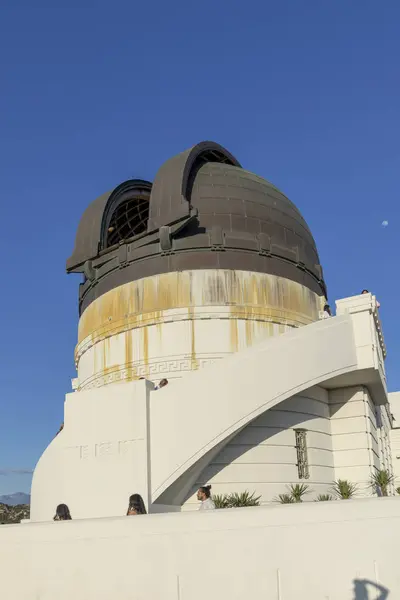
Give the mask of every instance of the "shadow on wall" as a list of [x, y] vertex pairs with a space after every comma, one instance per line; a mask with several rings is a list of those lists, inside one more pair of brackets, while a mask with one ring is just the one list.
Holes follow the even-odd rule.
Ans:
[[[196, 482], [189, 491], [184, 499], [183, 503], [187, 502], [193, 495], [201, 485], [204, 485], [204, 481], [211, 482], [213, 486], [217, 486], [220, 481], [212, 481], [216, 476], [228, 466], [247, 452], [260, 445], [264, 445], [269, 439], [280, 433], [290, 430], [293, 432], [293, 447], [294, 449], [295, 439], [294, 429], [300, 424], [303, 428], [306, 422], [320, 417], [320, 415], [294, 412], [288, 412], [293, 410], [293, 397], [281, 402], [276, 408], [268, 410], [268, 414], [261, 415], [248, 424], [233, 437], [212, 460], [199, 475]], [[268, 424], [269, 418], [274, 418], [276, 413], [280, 413], [285, 410], [285, 423], [280, 426], [272, 425]], [[229, 458], [224, 457], [229, 450]], [[312, 431], [311, 427], [308, 431]]]
[[354, 600], [386, 600], [389, 595], [389, 590], [385, 587], [375, 582], [369, 580], [363, 579], [357, 579], [353, 581], [354, 587]]

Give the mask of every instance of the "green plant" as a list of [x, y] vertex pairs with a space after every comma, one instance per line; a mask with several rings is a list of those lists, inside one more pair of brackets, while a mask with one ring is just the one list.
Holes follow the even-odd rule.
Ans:
[[295, 501], [291, 495], [287, 493], [283, 493], [285, 494], [279, 494], [276, 500], [276, 501], [281, 503], [282, 504], [287, 504], [294, 503]]
[[290, 495], [295, 503], [303, 502], [303, 496], [311, 492], [310, 491], [309, 487], [311, 486], [301, 483], [303, 484], [290, 484], [289, 489]]
[[228, 502], [228, 496], [227, 494], [223, 495], [222, 494], [220, 495], [214, 495], [213, 494], [212, 499], [217, 509], [223, 508], [227, 508], [229, 507]]
[[332, 490], [335, 496], [341, 499], [350, 499], [357, 494], [357, 485], [347, 480], [338, 479], [336, 482], [335, 480]]
[[400, 487], [397, 487], [396, 489], [396, 493], [400, 495]]
[[260, 500], [261, 496], [255, 497], [254, 492], [251, 494], [247, 491], [240, 493], [233, 493], [229, 496], [229, 500], [228, 500], [230, 507], [239, 507], [260, 506]]
[[394, 476], [387, 470], [376, 470], [371, 476], [371, 486], [375, 489], [379, 489], [382, 496], [388, 496], [389, 487], [394, 481]]
[[317, 502], [324, 501], [330, 501], [334, 500], [334, 497], [330, 494], [319, 494], [316, 499], [315, 501]]
[[253, 491], [252, 495], [247, 491], [240, 493], [235, 493], [220, 495], [214, 495], [212, 498], [217, 509], [218, 508], [227, 508], [239, 507], [260, 506], [260, 496], [255, 496]]

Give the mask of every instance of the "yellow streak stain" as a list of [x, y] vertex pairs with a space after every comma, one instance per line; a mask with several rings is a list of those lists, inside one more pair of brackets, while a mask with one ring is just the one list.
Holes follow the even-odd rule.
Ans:
[[145, 366], [145, 370], [147, 377], [149, 374], [149, 351], [148, 330], [148, 326], [147, 328], [146, 326], [141, 329], [142, 333], [142, 355]]
[[124, 333], [125, 343], [125, 368], [127, 372], [126, 380], [132, 380], [133, 376], [133, 370], [132, 365], [133, 361], [132, 338], [132, 331], [128, 331]]
[[238, 322], [237, 319], [230, 318], [230, 351], [233, 352], [238, 352], [239, 344]]
[[[132, 330], [140, 327], [140, 359], [144, 360], [148, 374], [149, 364], [149, 340], [148, 325], [155, 325], [160, 337], [166, 311], [186, 308], [191, 324], [191, 368], [199, 368], [196, 354], [195, 307], [229, 306], [231, 352], [238, 352], [240, 345], [238, 320], [244, 319], [245, 346], [251, 346], [258, 335], [269, 336], [284, 332], [289, 327], [298, 327], [316, 320], [325, 300], [300, 284], [271, 275], [225, 270], [205, 270], [169, 273], [147, 278], [126, 284], [108, 292], [93, 302], [84, 312], [80, 319], [76, 356], [91, 345], [120, 333], [125, 333], [125, 367], [128, 373], [128, 379], [134, 378], [133, 367]], [[98, 345], [93, 354], [93, 372], [113, 370], [118, 366], [109, 364], [111, 357], [110, 348], [107, 344], [102, 350]]]
[[190, 326], [190, 331], [191, 353], [191, 369], [194, 370], [198, 369], [199, 366], [196, 355], [196, 338], [195, 325], [194, 312], [192, 307], [188, 307], [188, 314]]
[[254, 321], [249, 320], [245, 320], [245, 329], [246, 343], [246, 347], [252, 346], [253, 342], [253, 331]]

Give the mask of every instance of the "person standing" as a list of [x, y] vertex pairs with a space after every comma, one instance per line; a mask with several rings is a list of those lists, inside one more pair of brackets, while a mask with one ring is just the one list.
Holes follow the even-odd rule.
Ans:
[[201, 502], [199, 510], [212, 510], [216, 508], [214, 503], [211, 497], [211, 485], [209, 485], [200, 487], [197, 493], [197, 499]]
[[329, 304], [325, 304], [324, 306], [322, 319], [326, 319], [331, 317], [332, 315], [331, 310]]

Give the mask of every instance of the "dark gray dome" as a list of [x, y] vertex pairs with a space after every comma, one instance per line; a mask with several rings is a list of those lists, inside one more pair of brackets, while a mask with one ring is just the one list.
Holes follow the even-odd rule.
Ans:
[[273, 274], [299, 282], [320, 295], [327, 295], [314, 239], [305, 221], [296, 206], [273, 185], [257, 175], [243, 169], [235, 158], [221, 146], [212, 142], [203, 142], [193, 148], [168, 160], [160, 169], [153, 185], [142, 180], [130, 180], [117, 187], [113, 192], [103, 195], [88, 207], [79, 226], [73, 255], [67, 262], [67, 272], [83, 272], [87, 279], [80, 289], [80, 312], [95, 299], [111, 289], [130, 281], [161, 273], [193, 269], [236, 269]]
[[243, 239], [250, 239], [261, 234], [269, 236], [273, 252], [282, 257], [286, 254], [288, 259], [308, 264], [310, 270], [320, 277], [318, 265], [319, 259], [314, 239], [305, 221], [296, 206], [276, 187], [264, 179], [246, 170], [225, 164], [207, 163], [198, 170], [194, 183], [191, 200], [193, 205], [198, 209], [200, 225], [209, 229], [220, 226], [229, 237], [229, 232], [243, 234]]

